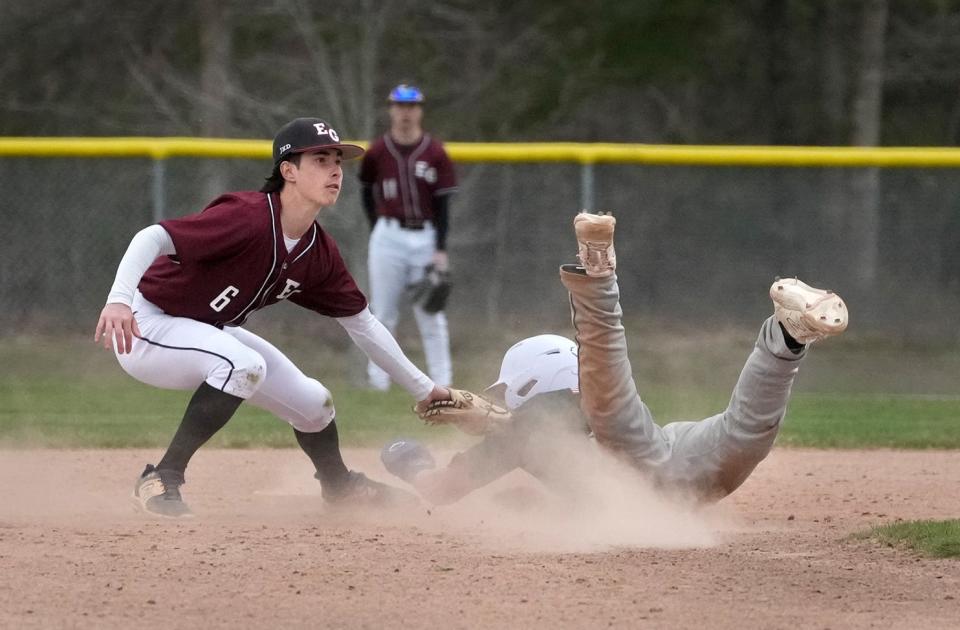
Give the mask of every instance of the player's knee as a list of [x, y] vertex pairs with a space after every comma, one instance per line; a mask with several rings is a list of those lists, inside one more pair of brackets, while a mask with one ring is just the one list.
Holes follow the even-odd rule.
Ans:
[[226, 392], [245, 399], [250, 398], [263, 383], [267, 375], [267, 368], [265, 359], [258, 353], [252, 350], [243, 356], [232, 360], [229, 367], [230, 371], [227, 382], [224, 388]]
[[313, 433], [321, 431], [326, 428], [335, 417], [335, 408], [330, 391], [319, 382], [313, 379], [309, 379], [309, 387], [310, 393], [303, 408], [295, 417], [289, 418], [289, 422], [299, 431], [307, 433]]

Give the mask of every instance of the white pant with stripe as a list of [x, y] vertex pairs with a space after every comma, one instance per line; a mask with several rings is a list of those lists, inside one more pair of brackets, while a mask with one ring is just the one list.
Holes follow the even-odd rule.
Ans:
[[[436, 231], [429, 221], [422, 230], [402, 229], [398, 221], [380, 218], [372, 231], [369, 243], [368, 265], [370, 289], [370, 310], [394, 336], [399, 320], [400, 307], [407, 287], [423, 279], [426, 267], [431, 263], [435, 248]], [[447, 320], [445, 312], [428, 313], [415, 304], [412, 310], [422, 340], [428, 375], [438, 385], [450, 385], [452, 381], [452, 371]], [[368, 365], [368, 378], [372, 387], [385, 390], [389, 387], [390, 381], [388, 375], [371, 361]]]
[[132, 307], [143, 338], [134, 339], [131, 353], [117, 355], [121, 367], [134, 378], [146, 384], [165, 389], [194, 390], [204, 382], [227, 393], [246, 399], [249, 403], [272, 413], [302, 432], [319, 432], [336, 416], [330, 391], [318, 381], [305, 375], [277, 348], [259, 336], [238, 327], [221, 329], [191, 319], [169, 316], [137, 292]]

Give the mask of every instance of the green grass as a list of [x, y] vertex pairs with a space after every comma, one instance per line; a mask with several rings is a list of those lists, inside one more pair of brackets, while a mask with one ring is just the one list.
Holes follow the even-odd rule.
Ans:
[[[165, 445], [175, 429], [191, 393], [158, 390], [138, 383], [121, 374], [109, 376], [79, 377], [71, 382], [56, 377], [0, 378], [0, 442], [7, 444], [58, 447], [156, 447]], [[947, 399], [804, 393], [793, 396], [780, 439], [780, 445], [832, 448], [960, 448], [960, 399]], [[449, 433], [423, 427], [410, 411], [412, 400], [397, 388], [384, 395], [344, 383], [327, 383], [334, 393], [342, 441], [348, 445], [377, 445], [394, 435], [447, 437]], [[240, 448], [253, 446], [286, 447], [294, 444], [290, 426], [267, 413], [244, 405], [225, 430], [216, 436], [211, 445]], [[654, 387], [646, 401], [662, 420], [703, 417], [720, 410], [726, 404], [725, 395]]]
[[940, 521], [910, 521], [874, 527], [867, 532], [856, 535], [860, 539], [871, 538], [891, 546], [904, 546], [927, 556], [941, 558], [960, 557], [960, 519]]
[[[112, 354], [81, 337], [14, 336], [6, 339], [0, 346], [0, 445], [11, 447], [96, 448], [165, 447], [175, 431], [192, 392], [161, 390], [136, 382], [121, 370]], [[320, 379], [333, 392], [342, 444], [350, 446], [378, 446], [394, 436], [431, 437], [443, 440], [453, 435], [451, 430], [424, 427], [411, 411], [412, 401], [406, 393], [396, 388], [388, 393], [371, 392], [354, 384], [363, 370], [363, 361], [343, 349], [331, 349], [323, 340], [306, 344], [299, 338], [283, 341], [290, 357], [306, 372]], [[210, 446], [233, 448], [263, 447], [278, 448], [297, 446], [290, 425], [268, 413], [244, 404], [229, 424], [210, 441]]]
[[828, 448], [896, 448], [919, 449], [929, 448], [950, 449], [960, 448], [960, 398], [942, 398], [915, 396], [798, 394], [793, 396], [779, 440], [780, 445], [805, 446]]
[[[954, 378], [960, 368], [960, 353], [926, 348], [900, 348], [893, 353], [888, 346], [865, 343], [819, 348], [802, 368], [779, 441], [781, 445], [830, 448], [960, 448], [960, 392]], [[158, 390], [136, 382], [121, 371], [112, 355], [82, 338], [8, 337], [0, 347], [0, 444], [16, 447], [105, 448], [166, 446], [175, 429], [191, 393]], [[645, 339], [646, 347], [630, 349], [644, 399], [660, 422], [707, 417], [723, 409], [753, 337], [749, 334], [729, 334], [729, 343], [705, 343], [686, 334]], [[453, 431], [424, 427], [411, 412], [412, 399], [397, 388], [385, 395], [356, 386], [363, 376], [363, 358], [343, 347], [325, 351], [326, 343], [285, 342], [279, 334], [278, 343], [306, 373], [316, 376], [333, 392], [343, 444], [377, 446], [397, 435], [445, 440], [456, 436]], [[295, 443], [290, 426], [268, 414], [244, 404], [232, 422], [210, 442], [219, 447], [292, 447]], [[473, 389], [481, 388], [496, 376], [501, 348], [510, 345], [506, 339], [472, 341], [476, 347], [460, 349], [463, 356], [474, 356], [472, 365], [458, 365], [458, 385]]]
[[[122, 376], [91, 381], [86, 379], [66, 383], [56, 379], [35, 378], [18, 382], [8, 378], [0, 380], [0, 444], [30, 447], [83, 448], [160, 447], [167, 444], [175, 431], [191, 393], [153, 389]], [[396, 435], [446, 437], [449, 432], [424, 427], [409, 410], [412, 402], [404, 392], [397, 390], [384, 394], [349, 386], [333, 387], [342, 443], [346, 445], [378, 445]], [[234, 448], [261, 447], [292, 447], [296, 445], [290, 425], [266, 412], [244, 404], [226, 428], [211, 440], [211, 446]]]

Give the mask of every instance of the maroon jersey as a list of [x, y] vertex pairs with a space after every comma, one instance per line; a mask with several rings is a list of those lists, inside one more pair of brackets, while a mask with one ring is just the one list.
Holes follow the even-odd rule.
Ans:
[[398, 145], [387, 134], [373, 142], [363, 157], [359, 175], [361, 182], [374, 187], [377, 215], [396, 218], [406, 223], [418, 224], [434, 218], [433, 203], [434, 196], [452, 193], [458, 188], [453, 164], [440, 142], [426, 133], [418, 144], [410, 145]]
[[345, 265], [333, 239], [315, 222], [291, 252], [287, 252], [281, 227], [279, 195], [256, 192], [236, 192], [220, 196], [198, 214], [161, 221], [160, 225], [171, 235], [177, 254], [158, 258], [143, 276], [138, 288], [146, 298], [170, 315], [189, 318], [221, 327], [242, 325], [251, 312], [285, 299], [327, 316], [340, 317], [355, 315], [367, 307], [367, 302]]

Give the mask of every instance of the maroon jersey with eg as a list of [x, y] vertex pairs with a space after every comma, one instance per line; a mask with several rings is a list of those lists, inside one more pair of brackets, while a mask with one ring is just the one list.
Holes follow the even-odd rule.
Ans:
[[457, 185], [454, 167], [441, 142], [425, 133], [419, 143], [412, 145], [398, 145], [386, 134], [372, 143], [363, 157], [359, 175], [361, 182], [374, 187], [378, 215], [415, 223], [433, 219], [433, 196], [455, 193]]
[[198, 214], [161, 221], [160, 225], [171, 235], [177, 254], [158, 258], [142, 277], [139, 288], [145, 297], [169, 315], [188, 318], [218, 326], [240, 326], [253, 311], [284, 299], [333, 318], [356, 315], [367, 306], [367, 302], [345, 265], [334, 240], [315, 222], [291, 252], [287, 252], [281, 227], [279, 195], [256, 192], [236, 192], [220, 196]]

